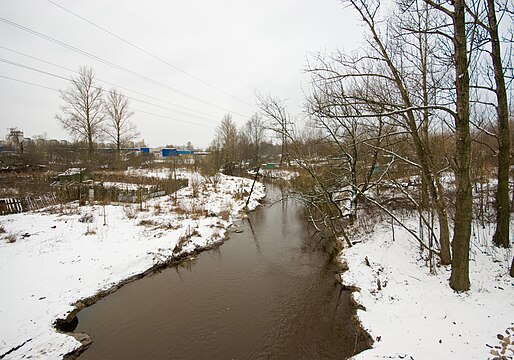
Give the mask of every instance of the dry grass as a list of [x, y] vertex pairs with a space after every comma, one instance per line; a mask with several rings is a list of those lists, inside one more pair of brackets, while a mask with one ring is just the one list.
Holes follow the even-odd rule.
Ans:
[[127, 218], [130, 219], [134, 219], [137, 217], [138, 213], [138, 209], [136, 206], [128, 205], [124, 205], [123, 208], [124, 213]]
[[230, 212], [228, 210], [225, 210], [221, 211], [218, 215], [222, 220], [227, 221], [230, 219]]
[[139, 221], [138, 225], [141, 226], [156, 226], [159, 224], [156, 221], [148, 219], [143, 219]]
[[159, 226], [161, 229], [168, 230], [176, 230], [180, 228], [181, 226], [178, 224], [174, 224], [170, 221], [168, 222], [167, 222], [159, 224]]
[[192, 191], [192, 197], [194, 198], [198, 198], [200, 190], [200, 184], [201, 184], [199, 180], [194, 179], [192, 180], [191, 180], [190, 184]]
[[174, 214], [179, 215], [187, 215], [189, 212], [190, 211], [186, 208], [181, 206], [177, 206], [172, 209], [172, 210]]
[[85, 213], [80, 217], [78, 221], [82, 223], [92, 223], [94, 219], [94, 217], [92, 213]]
[[221, 235], [220, 234], [219, 230], [215, 229], [217, 230], [214, 230], [211, 236], [211, 239], [215, 241], [218, 241], [222, 239]]
[[45, 211], [49, 213], [50, 214], [54, 214], [62, 216], [67, 215], [80, 215], [80, 210], [76, 203], [68, 203], [66, 204], [62, 204], [54, 206], [48, 207]]
[[85, 233], [86, 237], [88, 235], [92, 235], [96, 234], [96, 229], [92, 228], [90, 228], [89, 225]]
[[20, 232], [11, 232], [9, 233], [8, 233], [4, 236], [5, 240], [9, 243], [15, 243], [18, 239], [20, 236]]
[[181, 215], [186, 217], [192, 219], [196, 220], [203, 217], [207, 217], [208, 214], [203, 205], [191, 205], [193, 206], [189, 209], [183, 206], [178, 206], [173, 209], [173, 212], [177, 215]]

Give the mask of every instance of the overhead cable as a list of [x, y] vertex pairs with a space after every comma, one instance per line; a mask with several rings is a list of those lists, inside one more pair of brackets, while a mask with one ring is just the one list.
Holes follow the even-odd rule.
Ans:
[[0, 21], [24, 31], [59, 45], [73, 51], [112, 67], [138, 78], [159, 86], [171, 91], [213, 107], [235, 114], [245, 117], [247, 115], [242, 114], [212, 103], [174, 88], [124, 67], [90, 53], [68, 44], [44, 34], [2, 17], [0, 17]]
[[[123, 90], [127, 91], [158, 101], [165, 103], [169, 105], [200, 114], [209, 117], [210, 115], [206, 113], [187, 107], [170, 102], [132, 89], [115, 84], [99, 78], [96, 78], [98, 82], [110, 85]], [[74, 73], [79, 74], [79, 72], [75, 70], [71, 69], [37, 57], [0, 45], [0, 49], [3, 49], [8, 51], [43, 63]]]
[[253, 106], [245, 101], [238, 98], [205, 81], [180, 68], [177, 66], [172, 64], [158, 56], [144, 49], [130, 41], [114, 33], [90, 20], [85, 18], [78, 14], [51, 0], [47, 0], [48, 2], [74, 16], [82, 20], [108, 34], [151, 57], [156, 60], [170, 67], [175, 70], [180, 72], [193, 79], [199, 82], [220, 93], [246, 105]]
[[[138, 113], [142, 113], [150, 115], [157, 117], [168, 119], [173, 121], [185, 123], [198, 126], [212, 128], [214, 129], [215, 127], [195, 122], [179, 119], [174, 118], [164, 115], [157, 114], [150, 112], [138, 109], [131, 109]], [[53, 88], [43, 85], [23, 80], [3, 75], [0, 74], [0, 78], [1, 78], [36, 87], [38, 87], [53, 91], [60, 92], [61, 90]]]

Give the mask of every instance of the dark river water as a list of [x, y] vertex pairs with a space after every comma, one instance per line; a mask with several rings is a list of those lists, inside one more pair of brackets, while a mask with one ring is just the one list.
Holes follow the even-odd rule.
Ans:
[[362, 333], [351, 320], [354, 313], [349, 300], [350, 293], [342, 289], [335, 277], [338, 270], [331, 258], [329, 245], [314, 235], [312, 229], [307, 225], [297, 204], [291, 200], [273, 203], [281, 195], [279, 187], [267, 184], [268, 196], [264, 207], [250, 214], [249, 219], [236, 223], [243, 233], [231, 233], [230, 238], [219, 248], [201, 253], [196, 258], [133, 282], [79, 313], [79, 323], [76, 331], [90, 334], [95, 342], [80, 356], [80, 360], [91, 359], [345, 359], [363, 349]]

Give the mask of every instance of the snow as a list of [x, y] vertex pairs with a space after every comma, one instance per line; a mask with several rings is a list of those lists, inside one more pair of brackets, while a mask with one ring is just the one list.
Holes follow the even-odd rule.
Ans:
[[[514, 281], [508, 274], [512, 256], [512, 249], [500, 249], [490, 245], [494, 230], [492, 226], [484, 228], [474, 226], [470, 265], [471, 290], [458, 294], [449, 287], [450, 267], [437, 267], [435, 276], [431, 274], [419, 247], [406, 230], [396, 226], [394, 240], [390, 224], [377, 227], [372, 233], [360, 235], [360, 242], [348, 249], [344, 250], [340, 260], [348, 265], [349, 270], [342, 274], [343, 284], [357, 287], [361, 290], [353, 293], [354, 299], [366, 309], [357, 311], [358, 318], [375, 341], [373, 348], [354, 356], [354, 360], [383, 359], [492, 359], [491, 347], [499, 346], [499, 333], [507, 337], [506, 329], [514, 327]], [[405, 221], [411, 229], [417, 229], [417, 223], [413, 218]], [[506, 353], [511, 359], [514, 355], [514, 345], [510, 345]]]
[[144, 185], [128, 183], [115, 182], [111, 182], [105, 181], [107, 182], [98, 182], [94, 184], [102, 185], [105, 188], [114, 188], [123, 190], [134, 191], [138, 190], [141, 188], [151, 189], [154, 186], [150, 185]]
[[[110, 288], [128, 278], [144, 272], [157, 264], [168, 260], [174, 255], [187, 254], [223, 241], [227, 229], [235, 218], [241, 216], [251, 185], [251, 180], [218, 175], [216, 185], [196, 174], [189, 175], [196, 180], [197, 192], [191, 184], [178, 192], [176, 206], [172, 195], [148, 200], [145, 205], [145, 211], [138, 211], [138, 205], [91, 205], [79, 207], [76, 203], [41, 211], [4, 216], [0, 218], [0, 227], [6, 231], [0, 234], [0, 357], [7, 359], [31, 358], [60, 359], [66, 354], [82, 345], [71, 336], [57, 332], [54, 327], [55, 319], [63, 319], [76, 308], [72, 304]], [[254, 209], [265, 195], [263, 185], [257, 182], [248, 209]], [[7, 242], [14, 237], [15, 242]], [[20, 347], [6, 355], [11, 350]]]
[[[125, 172], [127, 176], [140, 177], [144, 177], [155, 178], [165, 180], [163, 179], [168, 179], [174, 176], [172, 168], [160, 168], [150, 169], [130, 168]], [[177, 168], [175, 172], [177, 179], [186, 179], [192, 176], [202, 176], [197, 173], [193, 173], [179, 168]]]
[[[300, 175], [298, 171], [294, 170], [294, 168], [288, 168], [284, 169], [278, 168], [272, 169], [260, 168], [259, 175], [265, 178], [272, 179], [278, 179], [288, 181], [290, 181], [296, 178]], [[248, 170], [248, 174], [255, 176], [256, 170]]]
[[262, 176], [265, 177], [275, 179], [280, 179], [288, 181], [292, 180], [300, 175], [297, 171], [285, 169], [262, 169], [261, 172], [262, 172]]
[[[57, 332], [54, 327], [56, 319], [62, 319], [75, 310], [75, 303], [114, 286], [171, 258], [219, 243], [224, 239], [231, 222], [242, 214], [251, 185], [251, 180], [218, 175], [206, 179], [199, 174], [179, 170], [177, 177], [190, 179], [190, 185], [178, 192], [176, 204], [174, 195], [147, 200], [142, 212], [137, 205], [91, 205], [79, 207], [76, 203], [41, 211], [0, 217], [0, 253], [0, 358], [10, 359], [29, 358], [59, 359], [81, 345], [74, 337]], [[448, 285], [450, 267], [436, 267], [436, 274], [431, 274], [426, 262], [426, 256], [405, 229], [395, 225], [393, 237], [390, 223], [382, 223], [358, 236], [356, 245], [343, 251], [340, 260], [350, 268], [342, 276], [343, 284], [360, 288], [352, 296], [366, 310], [356, 310], [359, 320], [375, 341], [373, 348], [355, 356], [354, 360], [385, 359], [484, 359], [495, 357], [491, 352], [514, 325], [514, 282], [508, 273], [513, 249], [499, 249], [491, 245], [493, 226], [480, 227], [474, 224], [470, 266], [471, 290], [457, 294]], [[127, 174], [165, 179], [172, 175], [171, 169], [132, 170]], [[264, 195], [264, 187], [257, 182], [248, 209], [256, 208]], [[404, 223], [417, 232], [417, 220], [407, 217]], [[508, 344], [505, 355], [514, 357], [514, 345]], [[19, 348], [6, 355], [12, 348]]]
[[86, 170], [86, 168], [69, 168], [64, 172], [58, 175], [59, 176], [69, 176], [81, 174], [82, 172]]

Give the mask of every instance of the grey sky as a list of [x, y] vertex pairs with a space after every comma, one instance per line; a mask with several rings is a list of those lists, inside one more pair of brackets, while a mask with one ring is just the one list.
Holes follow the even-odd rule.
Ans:
[[[359, 46], [361, 35], [353, 12], [343, 7], [338, 0], [225, 0], [153, 1], [93, 0], [87, 1], [51, 0], [57, 4], [93, 22], [151, 54], [145, 53], [63, 10], [47, 0], [0, 0], [0, 57], [0, 137], [4, 136], [8, 127], [19, 127], [27, 137], [46, 133], [49, 138], [69, 139], [54, 117], [61, 104], [58, 92], [3, 78], [7, 77], [57, 89], [65, 89], [68, 81], [19, 66], [30, 67], [69, 79], [80, 65], [92, 66], [98, 81], [106, 90], [113, 87], [103, 81], [118, 85], [124, 94], [132, 98], [131, 107], [136, 112], [132, 118], [147, 145], [185, 144], [188, 140], [198, 147], [206, 147], [214, 136], [214, 129], [224, 115], [230, 113], [240, 126], [256, 111], [254, 91], [286, 97], [293, 113], [300, 113], [304, 89], [308, 89], [308, 75], [303, 73], [308, 52], [331, 51], [336, 48], [349, 51]], [[140, 75], [135, 76], [16, 27], [13, 23], [45, 35]], [[14, 51], [58, 65], [62, 68], [19, 54]]]

